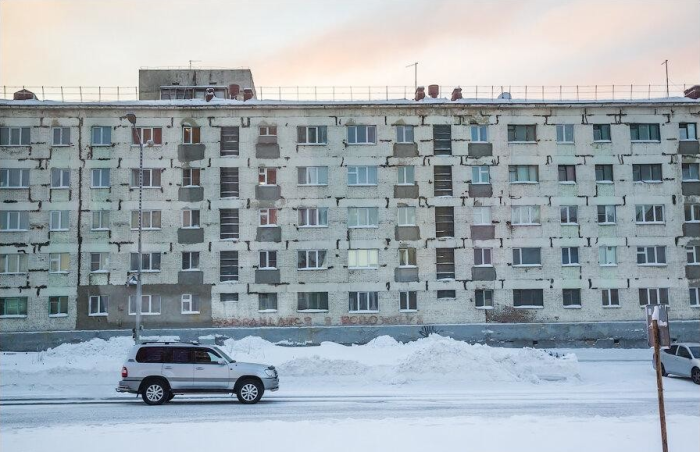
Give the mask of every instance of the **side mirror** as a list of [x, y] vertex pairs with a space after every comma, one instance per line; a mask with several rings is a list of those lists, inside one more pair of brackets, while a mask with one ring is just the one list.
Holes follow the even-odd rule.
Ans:
[[227, 365], [228, 363], [225, 359], [221, 358], [218, 360], [218, 364], [221, 365]]

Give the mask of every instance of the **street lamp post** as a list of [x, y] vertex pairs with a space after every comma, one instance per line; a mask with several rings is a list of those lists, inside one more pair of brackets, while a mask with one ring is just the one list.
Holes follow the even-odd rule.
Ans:
[[136, 117], [134, 113], [129, 113], [125, 116], [132, 125], [132, 135], [137, 138], [139, 145], [139, 169], [138, 186], [139, 190], [138, 205], [138, 250], [136, 288], [135, 304], [136, 309], [135, 316], [136, 325], [135, 329], [134, 338], [135, 342], [139, 343], [140, 339], [141, 321], [142, 290], [142, 218], [143, 214], [142, 207], [143, 179], [143, 145], [140, 133], [136, 126]]

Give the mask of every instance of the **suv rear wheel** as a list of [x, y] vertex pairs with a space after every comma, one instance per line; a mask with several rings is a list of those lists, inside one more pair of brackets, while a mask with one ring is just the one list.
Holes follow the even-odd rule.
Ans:
[[149, 405], [159, 405], [163, 403], [168, 399], [170, 392], [166, 383], [160, 379], [153, 379], [145, 382], [142, 388], [141, 393], [143, 401]]
[[236, 394], [239, 401], [244, 404], [254, 404], [258, 402], [261, 398], [263, 394], [264, 390], [262, 384], [258, 381], [254, 379], [245, 379], [239, 384], [237, 389]]

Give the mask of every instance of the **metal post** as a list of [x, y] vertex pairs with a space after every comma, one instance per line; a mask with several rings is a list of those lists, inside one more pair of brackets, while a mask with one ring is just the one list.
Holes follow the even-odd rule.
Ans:
[[663, 390], [663, 386], [660, 357], [659, 333], [658, 320], [654, 317], [658, 317], [658, 307], [654, 307], [654, 315], [652, 315], [652, 331], [654, 346], [654, 359], [656, 374], [657, 388], [658, 402], [662, 443], [662, 452], [668, 452], [666, 423]]
[[116, 87], [117, 91], [117, 99], [119, 102], [120, 98], [120, 90], [119, 86]]
[[388, 86], [385, 86], [385, 97], [388, 102], [389, 95], [388, 92], [389, 94]]
[[142, 217], [143, 213], [142, 206], [143, 182], [143, 145], [141, 136], [136, 126], [136, 116], [132, 114], [127, 115], [132, 125], [132, 132], [137, 138], [139, 145], [139, 192], [138, 209], [139, 213], [138, 220], [138, 242], [137, 277], [136, 298], [135, 296], [136, 311], [135, 316], [136, 326], [134, 336], [135, 342], [139, 343], [140, 338], [141, 322], [142, 288]]
[[60, 87], [61, 95], [61, 101], [64, 101], [64, 97], [63, 86]]
[[80, 102], [83, 102], [82, 87], [83, 86], [79, 86], [80, 100]]
[[665, 65], [666, 83], [666, 90], [667, 98], [670, 97], [669, 92], [669, 86], [668, 67], [668, 60], [666, 60], [661, 64]]

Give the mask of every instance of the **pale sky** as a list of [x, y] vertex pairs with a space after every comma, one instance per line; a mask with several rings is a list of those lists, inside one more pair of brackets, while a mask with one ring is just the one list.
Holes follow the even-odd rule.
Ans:
[[664, 84], [663, 60], [668, 58], [671, 84], [700, 83], [700, 0], [245, 0], [0, 0], [0, 85], [55, 86], [137, 86], [139, 66], [186, 66], [189, 60], [199, 60], [194, 67], [251, 67], [257, 86], [413, 85], [413, 69], [404, 66], [419, 61], [419, 84], [463, 85], [509, 85]]

